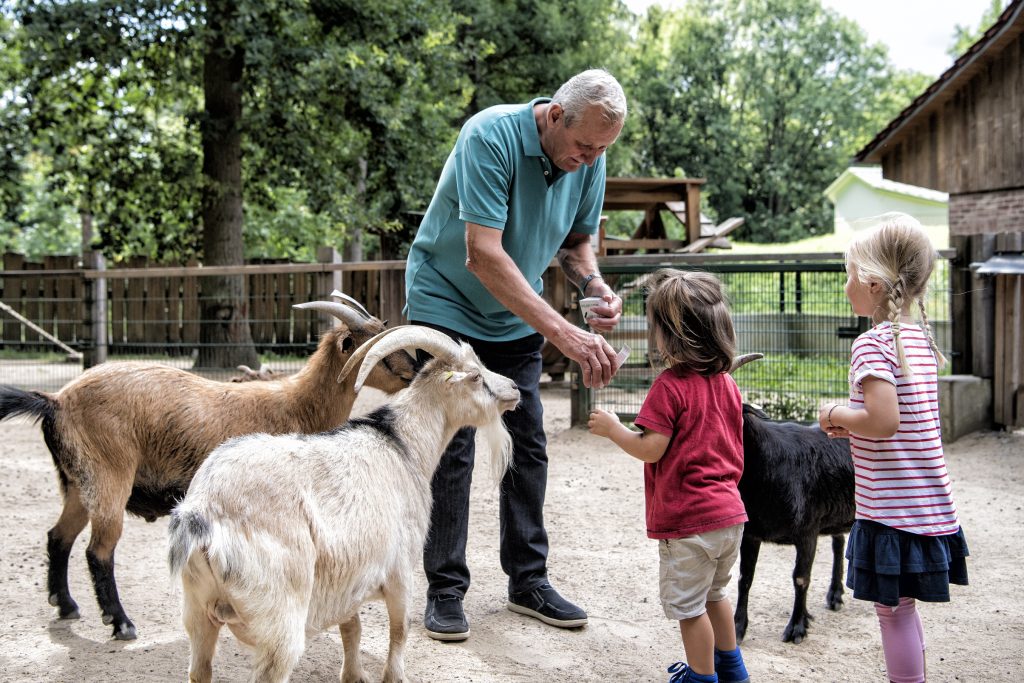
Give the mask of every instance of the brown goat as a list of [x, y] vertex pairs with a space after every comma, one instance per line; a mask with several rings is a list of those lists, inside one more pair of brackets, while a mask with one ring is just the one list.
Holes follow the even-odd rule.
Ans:
[[[346, 422], [355, 399], [354, 376], [338, 378], [353, 350], [384, 329], [386, 324], [364, 312], [336, 302], [312, 302], [295, 307], [328, 312], [344, 323], [326, 332], [306, 365], [293, 376], [275, 380], [236, 383], [215, 381], [169, 366], [145, 362], [108, 363], [90, 369], [56, 393], [28, 392], [0, 385], [0, 420], [22, 414], [42, 421], [42, 431], [57, 470], [65, 506], [55, 526], [48, 532], [48, 592], [50, 604], [58, 607], [60, 618], [78, 618], [80, 610], [70, 594], [67, 581], [68, 561], [72, 545], [87, 524], [93, 525], [86, 556], [104, 623], [112, 624], [115, 639], [134, 640], [137, 631], [120, 604], [114, 576], [114, 550], [122, 532], [124, 510], [152, 521], [168, 513], [184, 495], [196, 471], [214, 448], [232, 437], [254, 433], [319, 433]], [[383, 359], [365, 383], [390, 394], [407, 386], [414, 375], [413, 359], [401, 350]]]

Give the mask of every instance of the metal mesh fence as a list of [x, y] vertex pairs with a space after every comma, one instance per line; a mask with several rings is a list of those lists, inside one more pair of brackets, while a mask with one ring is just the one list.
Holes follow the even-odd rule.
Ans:
[[[806, 421], [816, 420], [818, 406], [824, 401], [844, 399], [848, 394], [847, 378], [852, 340], [869, 326], [866, 319], [853, 316], [844, 293], [846, 274], [842, 261], [835, 259], [816, 262], [804, 261], [788, 263], [709, 263], [698, 266], [672, 266], [710, 271], [723, 280], [731, 305], [740, 353], [762, 353], [765, 357], [738, 370], [735, 378], [747, 402], [758, 404], [773, 418]], [[606, 338], [616, 350], [626, 343], [631, 349], [630, 356], [608, 387], [594, 391], [574, 383], [581, 393], [580, 404], [610, 410], [626, 421], [634, 419], [657, 372], [648, 362], [649, 339], [644, 306], [644, 284], [657, 266], [615, 266], [604, 269], [623, 299], [623, 322]], [[940, 350], [949, 357], [951, 341], [949, 262], [943, 258], [937, 263], [926, 302], [927, 313]]]
[[[746, 400], [761, 405], [772, 418], [812, 420], [821, 401], [846, 397], [846, 379], [851, 341], [867, 324], [852, 315], [843, 292], [845, 273], [840, 258], [787, 257], [775, 255], [756, 260], [673, 261], [673, 267], [706, 269], [722, 279], [729, 295], [741, 353], [762, 352], [765, 359], [744, 366], [735, 376]], [[109, 273], [110, 290], [107, 332], [110, 362], [135, 359], [153, 360], [191, 370], [200, 344], [198, 337], [203, 299], [200, 291], [185, 278], [173, 276], [128, 279], [114, 271]], [[288, 374], [299, 370], [314, 350], [320, 333], [332, 321], [315, 313], [293, 309], [293, 303], [325, 298], [331, 287], [302, 274], [278, 272], [287, 266], [278, 266], [251, 277], [248, 284], [249, 324], [255, 349], [274, 372]], [[623, 321], [607, 339], [617, 349], [627, 343], [633, 351], [609, 387], [593, 392], [574, 381], [576, 406], [608, 408], [629, 421], [636, 414], [656, 373], [647, 362], [647, 328], [644, 307], [644, 285], [650, 273], [662, 265], [614, 263], [608, 258], [601, 269], [624, 300]], [[0, 340], [0, 383], [53, 392], [83, 372], [81, 363], [10, 315], [1, 316], [4, 334]], [[79, 352], [92, 342], [79, 337], [83, 319], [82, 292], [67, 287], [20, 284], [19, 312]], [[345, 272], [343, 289], [363, 301], [372, 313], [399, 325], [403, 300], [402, 272], [396, 265], [392, 272]], [[941, 258], [936, 267], [927, 304], [929, 318], [941, 349], [948, 355], [951, 343], [949, 262]], [[570, 297], [559, 293], [565, 282], [560, 272], [549, 286], [550, 296], [568, 309]], [[216, 379], [229, 379], [240, 375], [234, 368], [223, 370], [195, 370]], [[0, 275], [6, 297], [16, 279], [7, 272]]]

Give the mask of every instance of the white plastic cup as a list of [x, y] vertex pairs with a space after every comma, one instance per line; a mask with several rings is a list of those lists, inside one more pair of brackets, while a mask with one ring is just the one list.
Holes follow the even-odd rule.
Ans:
[[600, 297], [586, 297], [579, 300], [579, 306], [584, 320], [588, 320], [591, 316], [591, 309], [596, 306], [604, 304], [604, 300]]

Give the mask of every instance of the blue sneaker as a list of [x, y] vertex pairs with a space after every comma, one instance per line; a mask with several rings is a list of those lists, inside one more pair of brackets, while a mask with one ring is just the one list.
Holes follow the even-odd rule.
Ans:
[[734, 649], [736, 650], [723, 652], [716, 648], [714, 654], [714, 663], [716, 674], [718, 675], [720, 683], [750, 683], [750, 678], [744, 664], [739, 648]]
[[709, 675], [703, 675], [695, 672], [684, 662], [680, 661], [674, 663], [667, 668], [668, 673], [672, 674], [668, 680], [668, 683], [684, 683], [688, 682], [699, 683], [714, 683], [718, 680], [717, 675], [713, 674]]

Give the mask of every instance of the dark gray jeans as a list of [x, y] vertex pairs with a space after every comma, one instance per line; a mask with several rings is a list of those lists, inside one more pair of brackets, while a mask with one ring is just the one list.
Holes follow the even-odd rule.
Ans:
[[[470, 344], [488, 369], [511, 378], [519, 387], [521, 399], [517, 409], [503, 415], [513, 441], [513, 465], [503, 479], [500, 494], [500, 559], [502, 568], [509, 578], [508, 591], [514, 593], [531, 590], [547, 581], [546, 568], [548, 542], [543, 520], [547, 475], [546, 437], [543, 428], [543, 411], [539, 394], [539, 383], [542, 367], [541, 349], [544, 339], [538, 334], [507, 342], [493, 342], [474, 339], [434, 324], [414, 323], [429, 326]], [[424, 568], [429, 584], [427, 595], [450, 594], [464, 596], [470, 586], [470, 574], [466, 561], [470, 490], [475, 454], [475, 429], [467, 428], [459, 431], [448, 445], [432, 481], [433, 501], [431, 524], [424, 551]]]

